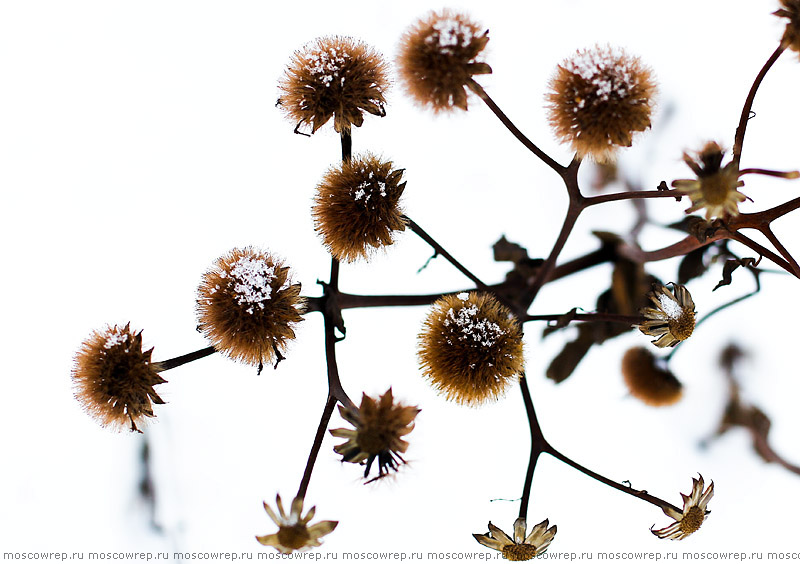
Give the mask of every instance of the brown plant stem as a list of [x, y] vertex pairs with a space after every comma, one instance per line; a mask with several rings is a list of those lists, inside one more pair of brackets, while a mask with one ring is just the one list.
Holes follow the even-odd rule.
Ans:
[[782, 42], [769, 58], [757, 75], [745, 101], [736, 131], [732, 155], [733, 161], [738, 164], [740, 162], [746, 130], [756, 93], [760, 85], [767, 73], [787, 47]]
[[598, 322], [603, 322], [620, 323], [630, 325], [637, 325], [642, 323], [643, 319], [639, 316], [635, 316], [616, 314], [597, 312], [591, 312], [587, 313], [574, 313], [538, 315], [527, 315], [520, 320], [524, 322], [533, 321], [557, 321], [568, 318], [571, 321]]
[[567, 167], [562, 166], [534, 144], [528, 137], [523, 134], [478, 83], [474, 79], [470, 78], [467, 83], [470, 90], [480, 97], [506, 128], [527, 148], [558, 174], [562, 176], [565, 172]]
[[296, 497], [305, 498], [306, 493], [318, 454], [337, 400], [332, 394], [329, 394], [327, 399], [307, 462]]
[[211, 346], [170, 359], [152, 363], [152, 367], [155, 371], [160, 372], [166, 371], [183, 365], [196, 360], [209, 356], [218, 351], [212, 346]]
[[680, 200], [682, 194], [677, 190], [659, 190], [637, 191], [630, 191], [586, 197], [583, 204], [583, 208], [599, 204], [615, 201], [654, 198], [666, 198], [671, 197]]

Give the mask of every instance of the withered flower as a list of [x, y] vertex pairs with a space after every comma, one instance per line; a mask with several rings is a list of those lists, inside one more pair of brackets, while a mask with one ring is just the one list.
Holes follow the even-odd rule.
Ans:
[[569, 143], [581, 158], [589, 155], [600, 162], [609, 160], [617, 148], [631, 146], [634, 133], [644, 131], [650, 127], [656, 89], [656, 84], [649, 69], [636, 57], [630, 56], [620, 49], [596, 46], [590, 49], [579, 50], [576, 54], [562, 62], [550, 82], [550, 91], [547, 96], [550, 123], [561, 142]]
[[738, 204], [747, 198], [737, 189], [745, 184], [740, 179], [738, 164], [733, 160], [723, 167], [722, 163], [724, 152], [718, 144], [712, 141], [706, 144], [700, 152], [694, 157], [685, 152], [683, 156], [684, 161], [696, 175], [697, 179], [684, 179], [672, 181], [672, 186], [690, 198], [692, 206], [686, 210], [687, 214], [705, 208], [706, 221], [715, 217], [734, 216], [739, 215]]
[[647, 335], [659, 337], [651, 342], [659, 347], [674, 347], [678, 342], [688, 339], [693, 332], [695, 325], [695, 305], [689, 292], [685, 286], [673, 283], [668, 283], [672, 290], [661, 284], [656, 284], [648, 296], [653, 306], [642, 308], [641, 313], [646, 320], [637, 327], [641, 332]]
[[199, 328], [217, 350], [222, 351], [234, 360], [261, 367], [275, 359], [281, 360], [288, 341], [295, 337], [293, 326], [301, 320], [304, 302], [300, 295], [300, 284], [292, 283], [288, 267], [268, 253], [251, 247], [235, 248], [217, 260], [210, 270], [205, 273], [199, 286], [196, 306]]
[[420, 411], [417, 407], [404, 405], [394, 402], [391, 388], [377, 400], [363, 394], [360, 407], [355, 411], [339, 405], [340, 415], [355, 428], [353, 429], [334, 429], [330, 431], [333, 436], [348, 439], [345, 443], [336, 446], [333, 451], [343, 456], [343, 461], [360, 464], [367, 462], [363, 477], [367, 477], [373, 464], [377, 459], [378, 467], [378, 476], [371, 481], [382, 478], [406, 461], [400, 456], [408, 449], [408, 442], [402, 438], [413, 430], [415, 417]]
[[782, 7], [773, 14], [790, 20], [786, 23], [786, 27], [781, 43], [796, 52], [800, 53], [800, 0], [779, 0]]
[[440, 12], [432, 12], [409, 28], [403, 36], [397, 61], [400, 74], [407, 91], [415, 101], [436, 111], [459, 109], [467, 110], [467, 97], [466, 86], [473, 75], [492, 73], [490, 66], [482, 60], [481, 54], [489, 40], [488, 32], [464, 14], [444, 10]]
[[449, 400], [472, 406], [500, 397], [524, 369], [522, 334], [521, 326], [509, 310], [488, 293], [464, 292], [456, 295], [446, 295], [435, 302], [426, 320], [418, 342], [418, 354], [423, 373], [435, 388]]
[[505, 559], [512, 561], [523, 561], [530, 560], [544, 553], [549, 546], [557, 532], [557, 527], [554, 525], [548, 529], [549, 522], [547, 518], [532, 529], [530, 534], [526, 536], [527, 527], [525, 519], [521, 517], [514, 521], [514, 538], [512, 539], [500, 529], [489, 522], [488, 526], [489, 532], [485, 534], [473, 534], [474, 538], [481, 544], [489, 548], [499, 551]]
[[710, 512], [706, 508], [715, 491], [713, 481], [705, 491], [703, 491], [704, 481], [700, 474], [699, 480], [693, 478], [692, 490], [690, 495], [681, 494], [684, 506], [682, 512], [678, 512], [671, 508], [661, 508], [665, 514], [676, 521], [665, 528], [655, 530], [651, 529], [652, 533], [660, 538], [667, 538], [673, 540], [682, 540], [698, 530]]
[[656, 357], [647, 349], [640, 347], [635, 347], [628, 350], [622, 358], [622, 375], [631, 395], [648, 405], [657, 407], [671, 405], [677, 402], [682, 396], [682, 384], [672, 373], [664, 367], [658, 365]]
[[279, 528], [277, 533], [261, 536], [256, 536], [256, 540], [262, 545], [275, 547], [281, 554], [289, 554], [295, 550], [301, 551], [316, 547], [321, 546], [320, 538], [332, 532], [338, 526], [338, 521], [323, 521], [309, 527], [308, 524], [314, 516], [316, 507], [312, 507], [308, 512], [305, 517], [301, 517], [304, 500], [301, 496], [293, 499], [289, 516], [285, 514], [280, 495], [276, 495], [276, 502], [278, 515], [264, 502], [264, 508], [272, 520]]
[[350, 262], [360, 258], [368, 258], [372, 250], [393, 244], [395, 233], [405, 230], [405, 222], [400, 204], [400, 198], [406, 186], [406, 182], [401, 182], [403, 169], [393, 169], [392, 161], [382, 161], [369, 153], [345, 162], [329, 170], [318, 185], [312, 212], [317, 232], [321, 235], [324, 243], [334, 257], [341, 261]]
[[137, 332], [131, 331], [129, 322], [124, 327], [114, 326], [101, 331], [94, 331], [76, 354], [72, 377], [76, 397], [88, 413], [104, 427], [120, 430], [129, 425], [131, 431], [140, 431], [137, 425], [142, 425], [145, 417], [155, 417], [151, 403], [160, 404], [165, 403], [154, 390], [154, 386], [166, 382], [157, 372], [157, 363], [151, 363], [152, 348], [143, 352], [141, 331]]
[[352, 125], [359, 127], [363, 124], [363, 112], [381, 116], [385, 115], [385, 93], [389, 86], [387, 65], [382, 56], [368, 45], [348, 37], [334, 37], [319, 38], [295, 52], [279, 86], [281, 93], [279, 100], [280, 106], [291, 120], [296, 122], [296, 131], [309, 127], [312, 134], [334, 117], [334, 130], [341, 133], [349, 133]]

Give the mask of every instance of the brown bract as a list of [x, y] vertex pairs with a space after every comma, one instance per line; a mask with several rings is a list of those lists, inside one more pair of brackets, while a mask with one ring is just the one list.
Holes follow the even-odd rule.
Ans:
[[334, 129], [338, 132], [350, 132], [351, 125], [362, 126], [364, 112], [384, 117], [385, 93], [389, 86], [387, 65], [382, 56], [368, 45], [348, 37], [333, 37], [319, 38], [295, 52], [278, 87], [281, 92], [279, 103], [289, 118], [296, 123], [296, 132], [308, 127], [313, 134], [334, 116]]
[[362, 464], [367, 463], [363, 477], [367, 477], [374, 462], [378, 461], [378, 476], [371, 481], [382, 478], [388, 474], [390, 470], [397, 470], [399, 465], [406, 462], [401, 455], [408, 449], [408, 442], [402, 438], [414, 429], [414, 420], [420, 410], [414, 406], [406, 406], [394, 402], [391, 388], [377, 400], [363, 394], [360, 407], [355, 411], [339, 406], [341, 416], [352, 425], [355, 429], [334, 429], [329, 432], [334, 436], [347, 439], [346, 442], [335, 447], [334, 451], [343, 456], [343, 461]]
[[782, 38], [782, 44], [787, 46], [796, 52], [800, 53], [800, 0], [779, 0], [782, 8], [773, 13], [776, 15], [787, 18], [788, 20], [784, 34]]
[[650, 70], [636, 57], [629, 56], [619, 49], [596, 46], [590, 49], [579, 50], [576, 54], [559, 65], [549, 85], [551, 90], [547, 96], [550, 123], [561, 142], [569, 143], [581, 158], [588, 155], [601, 162], [609, 160], [617, 148], [631, 146], [634, 133], [644, 131], [650, 127], [656, 89], [656, 85]]
[[434, 388], [450, 400], [467, 405], [476, 405], [499, 398], [523, 370], [524, 364], [521, 326], [506, 307], [499, 303], [490, 293], [464, 292], [459, 294], [443, 296], [433, 306], [424, 324], [418, 343], [418, 353], [422, 371]]
[[154, 390], [154, 386], [166, 382], [158, 373], [151, 362], [152, 348], [143, 352], [141, 332], [131, 331], [129, 322], [124, 327], [114, 326], [101, 331], [95, 331], [82, 345], [76, 355], [72, 376], [76, 397], [88, 413], [103, 426], [118, 430], [130, 426], [130, 431], [138, 431], [145, 417], [154, 417], [151, 403], [160, 404], [165, 403]]
[[268, 253], [251, 247], [240, 249], [236, 248], [217, 260], [210, 270], [204, 274], [198, 289], [196, 306], [199, 328], [216, 349], [223, 352], [235, 360], [260, 367], [276, 358], [280, 359], [288, 341], [295, 337], [293, 326], [300, 321], [304, 303], [300, 295], [300, 284], [293, 284], [290, 278], [289, 268]]
[[473, 75], [491, 73], [491, 67], [481, 60], [480, 56], [489, 39], [488, 32], [465, 15], [444, 10], [440, 12], [432, 12], [409, 28], [402, 38], [397, 61], [400, 74], [407, 91], [415, 101], [436, 111], [459, 109], [467, 110], [467, 98], [466, 85]]
[[671, 405], [677, 402], [682, 396], [682, 384], [670, 371], [657, 365], [655, 356], [648, 350], [642, 347], [636, 347], [628, 350], [622, 358], [622, 375], [631, 395], [648, 405], [657, 407]]
[[405, 230], [405, 222], [399, 201], [407, 183], [401, 182], [403, 170], [392, 170], [392, 162], [379, 160], [376, 156], [368, 154], [343, 163], [327, 172], [318, 186], [312, 211], [316, 230], [321, 236], [325, 245], [336, 259], [348, 263], [360, 258], [368, 258], [371, 251], [394, 243], [394, 233]]

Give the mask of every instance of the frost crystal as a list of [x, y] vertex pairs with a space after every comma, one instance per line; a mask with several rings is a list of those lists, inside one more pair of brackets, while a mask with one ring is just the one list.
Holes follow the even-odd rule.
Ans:
[[659, 300], [661, 308], [668, 317], [672, 319], [679, 319], [683, 313], [683, 309], [679, 303], [672, 299], [667, 295], [663, 293], [659, 295]]
[[105, 349], [110, 349], [115, 346], [127, 342], [128, 338], [128, 334], [121, 332], [117, 327], [111, 329], [107, 335], [106, 340], [104, 346]]
[[635, 72], [635, 59], [630, 59], [617, 50], [607, 48], [581, 51], [574, 57], [563, 64], [565, 70], [578, 76], [594, 85], [597, 97], [602, 101], [608, 101], [613, 94], [616, 98], [624, 99], [632, 89], [636, 87]]
[[[481, 346], [490, 347], [494, 345], [499, 337], [505, 335], [505, 331], [496, 323], [484, 318], [478, 317], [478, 307], [475, 305], [471, 305], [456, 309], [450, 308], [447, 312], [444, 322], [444, 326], [449, 328], [454, 325], [451, 329], [454, 333], [459, 333], [456, 338], [460, 341], [471, 341], [476, 344]], [[452, 343], [448, 336], [448, 344]]]
[[470, 27], [453, 18], [444, 18], [434, 23], [433, 28], [438, 33], [433, 33], [425, 39], [426, 43], [431, 44], [436, 44], [442, 54], [454, 54], [457, 47], [465, 48], [469, 46], [473, 38], [473, 33]]
[[235, 262], [230, 271], [231, 280], [229, 284], [236, 295], [236, 300], [239, 305], [251, 305], [246, 311], [252, 314], [254, 304], [263, 310], [265, 301], [270, 299], [272, 292], [271, 284], [276, 277], [275, 267], [271, 265], [265, 260], [260, 258], [242, 257]]
[[339, 77], [339, 73], [349, 58], [348, 53], [340, 51], [332, 47], [327, 50], [323, 50], [312, 52], [308, 57], [306, 67], [309, 73], [318, 77], [321, 82], [328, 88], [335, 78], [340, 78], [340, 83], [343, 87], [344, 81], [344, 77]]

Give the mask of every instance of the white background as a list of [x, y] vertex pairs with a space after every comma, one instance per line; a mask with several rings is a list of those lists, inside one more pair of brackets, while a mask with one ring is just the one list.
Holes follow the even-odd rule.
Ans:
[[[326, 395], [322, 320], [317, 313], [305, 320], [283, 364], [260, 375], [217, 355], [169, 372], [158, 391], [167, 402], [145, 432], [152, 451], [158, 534], [148, 525], [148, 510], [136, 493], [143, 436], [101, 429], [72, 397], [70, 373], [75, 351], [94, 328], [131, 321], [159, 361], [207, 346], [195, 328], [194, 293], [204, 269], [233, 246], [260, 245], [286, 258], [307, 295], [319, 295], [316, 279], [327, 279], [330, 261], [313, 230], [309, 212], [317, 180], [341, 153], [330, 123], [311, 139], [297, 135], [276, 106], [278, 79], [293, 51], [321, 34], [360, 37], [393, 60], [402, 31], [434, 6], [422, 1], [375, 2], [37, 1], [0, 3], [0, 208], [2, 404], [0, 411], [0, 545], [3, 550], [260, 551], [253, 536], [276, 531], [260, 504], [280, 493], [289, 501], [298, 485]], [[617, 366], [625, 349], [649, 340], [633, 332], [591, 352], [570, 380], [556, 387], [543, 371], [571, 333], [538, 340], [542, 326], [526, 326], [527, 373], [543, 429], [552, 444], [585, 466], [678, 504], [698, 472], [717, 485], [710, 518], [699, 533], [680, 543], [655, 538], [647, 529], [672, 522], [656, 508], [593, 481], [550, 458], [542, 457], [535, 478], [528, 522], [548, 518], [559, 527], [553, 551], [798, 550], [795, 514], [800, 478], [755, 457], [745, 431], [732, 431], [704, 450], [697, 445], [714, 432], [725, 403], [725, 381], [715, 362], [721, 346], [734, 339], [752, 354], [740, 370], [746, 395], [773, 417], [772, 443], [786, 457], [799, 463], [796, 352], [796, 279], [765, 274], [762, 295], [707, 322], [675, 357], [672, 368], [685, 384], [685, 398], [675, 407], [653, 410], [628, 397]], [[479, 80], [517, 125], [562, 164], [571, 157], [550, 133], [542, 106], [548, 79], [562, 58], [598, 42], [621, 45], [653, 67], [662, 88], [653, 129], [621, 156], [621, 165], [647, 188], [690, 175], [680, 156], [712, 138], [729, 147], [748, 87], [782, 34], [777, 2], [744, 0], [485, 2], [452, 2], [491, 30], [487, 58], [495, 73]], [[488, 551], [471, 539], [491, 521], [510, 533], [519, 504], [494, 500], [520, 497], [530, 443], [521, 399], [516, 387], [499, 403], [475, 410], [448, 404], [422, 381], [415, 360], [416, 335], [427, 308], [346, 311], [347, 339], [337, 347], [343, 384], [354, 399], [393, 387], [396, 397], [421, 407], [404, 468], [394, 479], [363, 486], [358, 467], [340, 463], [327, 436], [306, 499], [320, 518], [340, 521], [320, 550]], [[516, 142], [477, 99], [468, 112], [436, 117], [410, 103], [396, 83], [384, 119], [368, 116], [354, 135], [354, 152], [370, 150], [406, 169], [405, 210], [485, 282], [500, 282], [508, 265], [492, 262], [491, 245], [503, 234], [539, 257], [549, 253], [567, 202], [558, 178]], [[798, 146], [800, 67], [796, 54], [785, 54], [768, 76], [757, 99], [741, 165], [787, 170], [800, 167]], [[367, 293], [423, 293], [467, 288], [467, 281], [441, 258], [416, 274], [432, 251], [410, 232], [371, 262], [342, 267], [341, 289]], [[531, 312], [556, 314], [577, 306], [592, 310], [596, 296], [609, 284], [610, 267], [604, 266], [544, 289]], [[595, 248], [591, 229], [626, 231], [634, 217], [627, 202], [597, 207], [582, 217], [562, 257], [563, 261]], [[740, 274], [732, 287], [710, 294], [721, 273], [719, 267], [690, 285], [699, 313], [752, 289], [751, 277]], [[745, 211], [763, 209], [797, 194], [800, 184], [756, 177], [747, 181]], [[679, 220], [688, 204], [659, 199], [648, 204], [655, 221]], [[681, 235], [653, 225], [642, 236], [646, 249], [670, 243]], [[800, 249], [800, 235], [789, 218], [774, 227], [790, 249]], [[675, 279], [677, 262], [651, 265], [664, 280]]]

